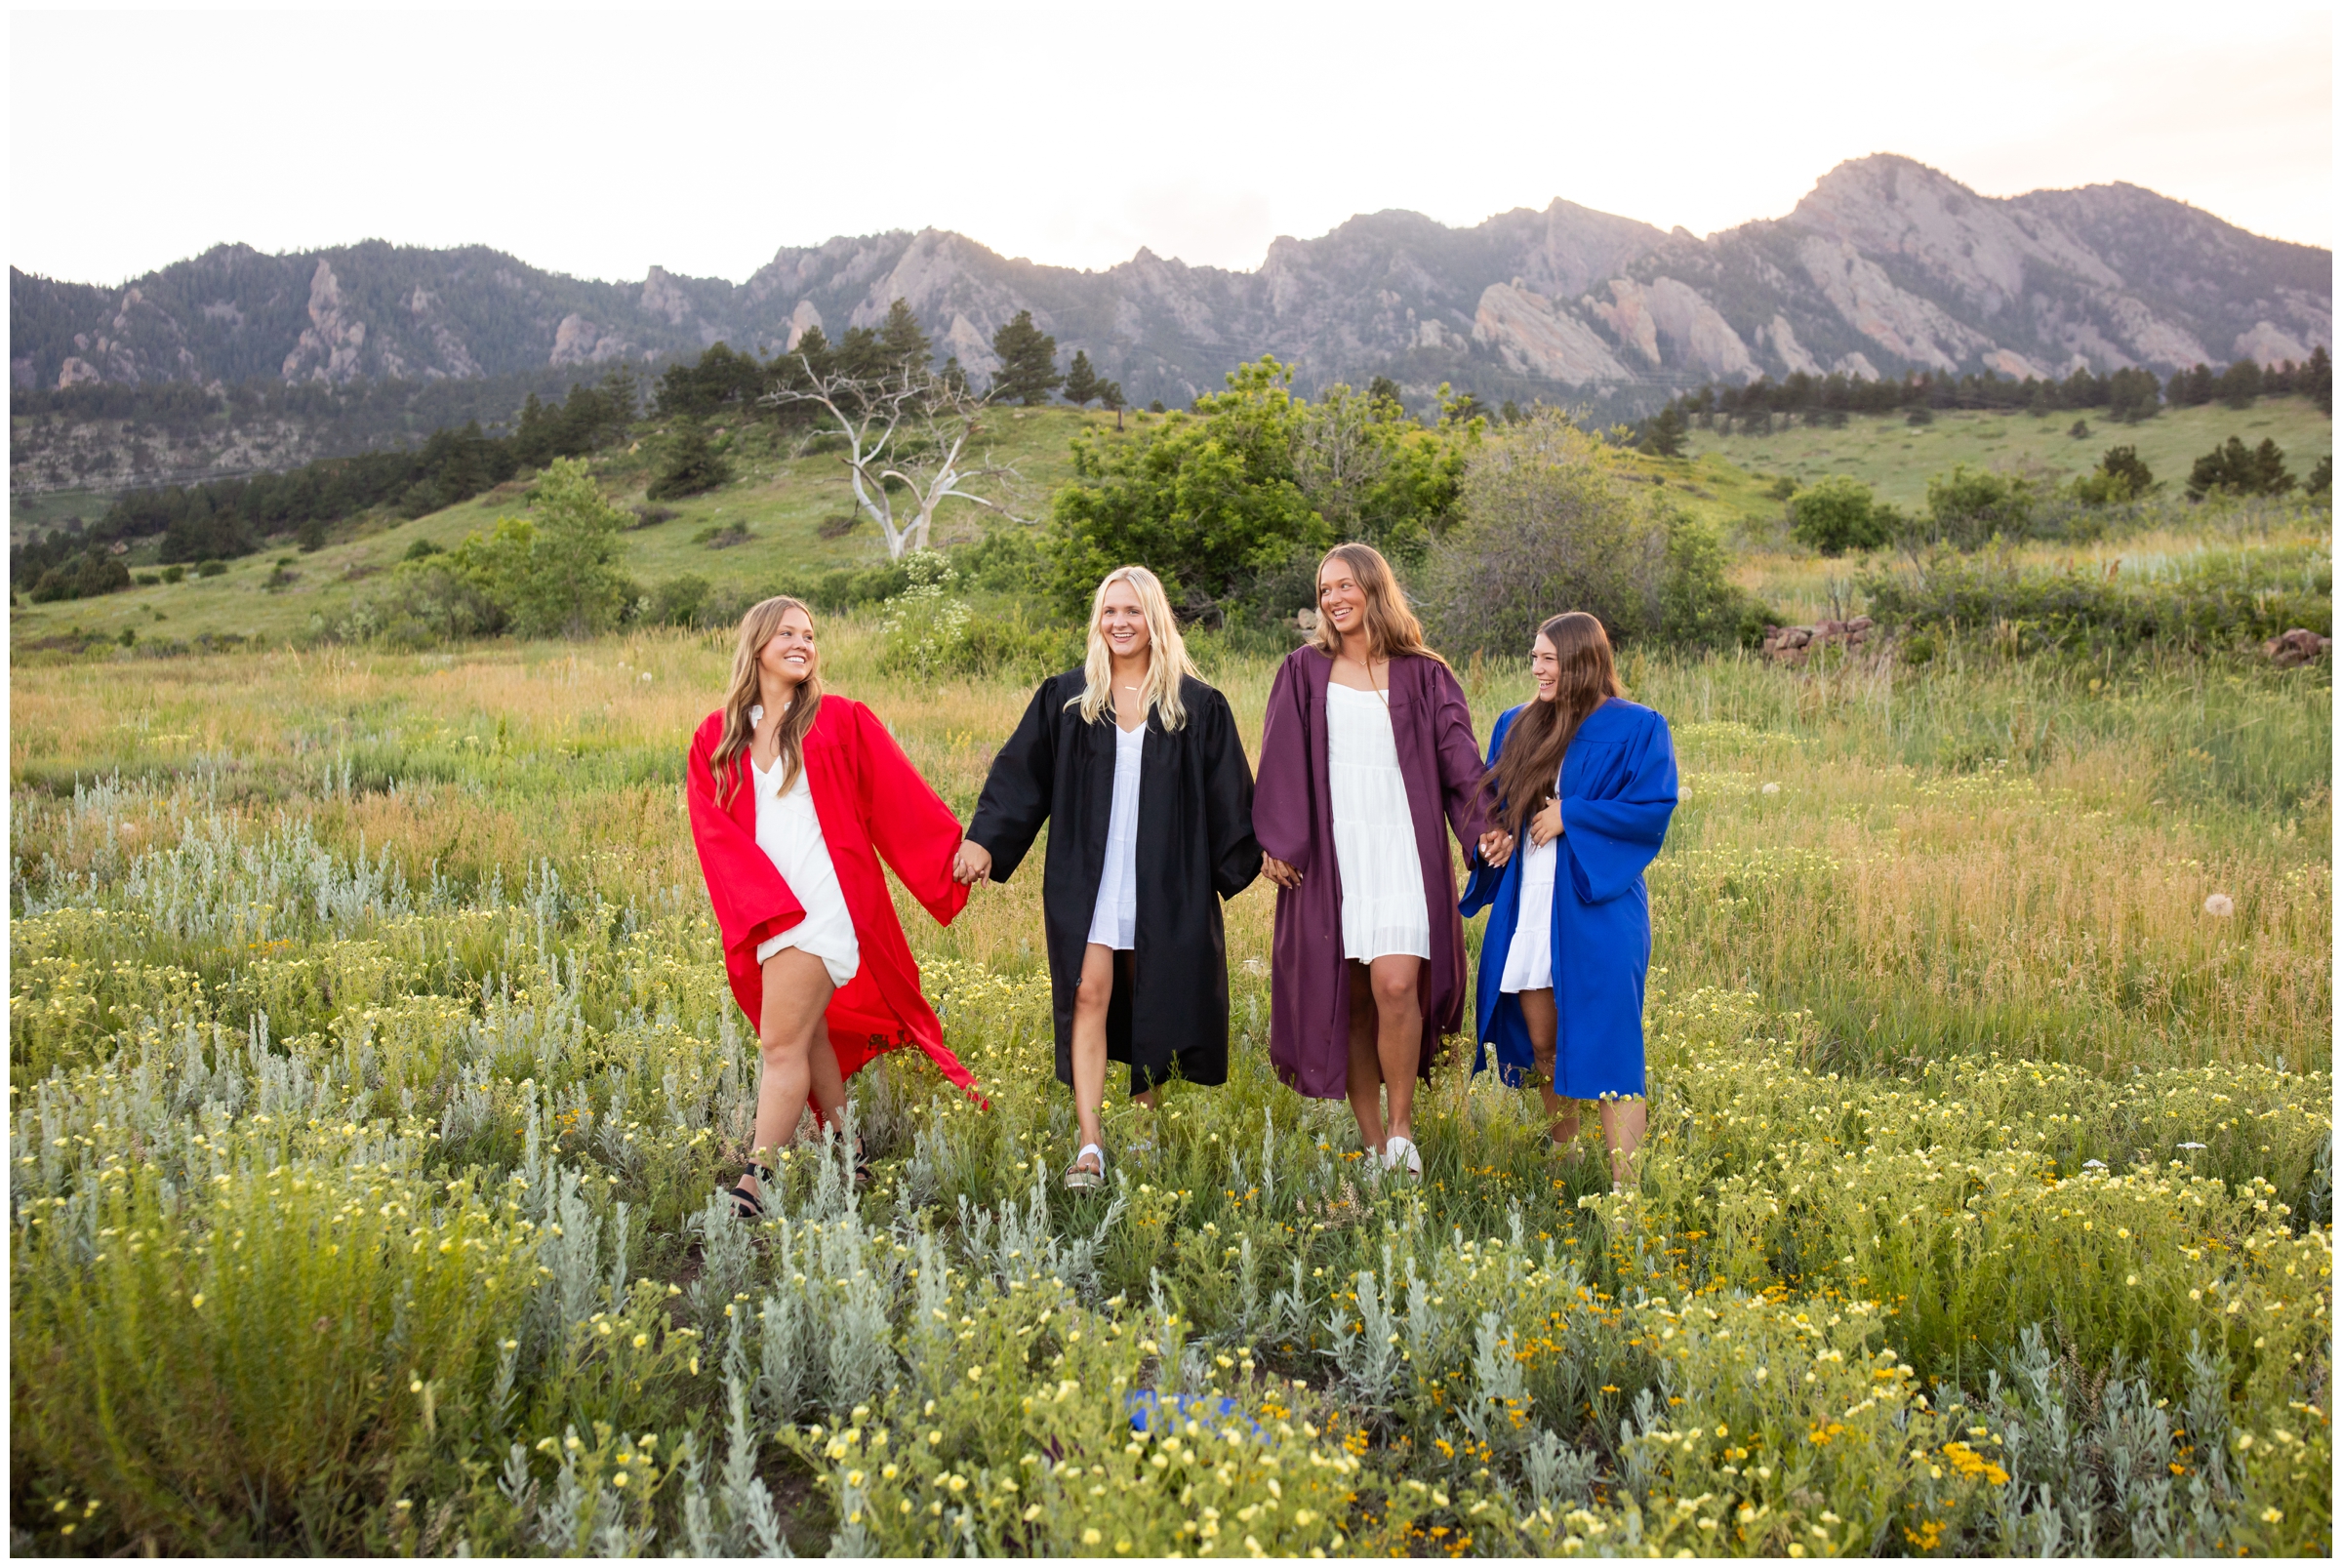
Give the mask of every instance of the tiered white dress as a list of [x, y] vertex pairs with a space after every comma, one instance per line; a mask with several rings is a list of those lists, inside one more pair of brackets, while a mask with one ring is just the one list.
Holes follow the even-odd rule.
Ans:
[[1140, 799], [1141, 764], [1147, 725], [1143, 723], [1128, 731], [1117, 729], [1115, 762], [1106, 857], [1086, 943], [1119, 950], [1134, 950], [1137, 905], [1135, 849]]
[[[769, 769], [753, 765], [755, 795], [755, 838], [806, 913], [797, 925], [759, 944], [755, 956], [760, 965], [782, 949], [795, 947], [821, 958], [834, 986], [843, 987], [859, 971], [859, 943], [813, 803], [805, 770], [801, 766], [786, 794], [781, 787], [783, 765], [779, 760]], [[761, 704], [750, 708], [751, 726], [761, 721]]]
[[1524, 855], [1518, 917], [1507, 955], [1500, 990], [1507, 993], [1552, 988], [1552, 916], [1562, 835], [1557, 834], [1541, 847], [1530, 839], [1525, 823], [1518, 839], [1518, 852]]
[[1423, 869], [1418, 853], [1405, 781], [1400, 769], [1387, 696], [1328, 682], [1327, 691], [1328, 779], [1336, 856], [1342, 886], [1342, 929], [1346, 958], [1359, 962], [1396, 953], [1431, 958], [1431, 931]]

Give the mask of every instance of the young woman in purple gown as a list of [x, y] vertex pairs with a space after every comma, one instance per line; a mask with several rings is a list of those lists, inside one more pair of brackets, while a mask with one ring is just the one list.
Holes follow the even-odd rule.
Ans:
[[1286, 658], [1275, 678], [1266, 714], [1252, 819], [1267, 873], [1277, 885], [1272, 989], [1272, 1065], [1283, 1083], [1314, 1099], [1348, 1098], [1366, 1152], [1383, 1169], [1423, 1173], [1411, 1124], [1415, 1080], [1428, 1072], [1432, 1044], [1461, 1025], [1465, 998], [1464, 945], [1447, 832], [1470, 847], [1482, 835], [1481, 765], [1464, 694], [1449, 665], [1428, 647], [1386, 560], [1370, 545], [1347, 543], [1326, 553], [1318, 573], [1319, 624], [1314, 641]]

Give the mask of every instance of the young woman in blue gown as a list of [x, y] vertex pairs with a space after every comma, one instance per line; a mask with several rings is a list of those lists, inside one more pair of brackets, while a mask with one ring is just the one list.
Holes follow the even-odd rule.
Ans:
[[1517, 1087], [1525, 1070], [1539, 1074], [1556, 1146], [1568, 1147], [1579, 1134], [1579, 1102], [1596, 1101], [1615, 1189], [1632, 1182], [1632, 1157], [1645, 1131], [1643, 1001], [1652, 940], [1643, 872], [1660, 849], [1677, 795], [1676, 768], [1668, 727], [1659, 712], [1622, 699], [1609, 640], [1595, 617], [1573, 611], [1545, 622], [1532, 648], [1537, 697], [1500, 716], [1491, 735], [1484, 784], [1493, 830], [1461, 905], [1465, 915], [1490, 910], [1479, 961], [1474, 1072], [1492, 1046], [1503, 1082]]

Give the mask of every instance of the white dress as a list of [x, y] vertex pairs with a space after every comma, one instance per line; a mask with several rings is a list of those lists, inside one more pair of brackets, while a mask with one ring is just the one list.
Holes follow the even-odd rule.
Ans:
[[1134, 949], [1137, 897], [1135, 853], [1140, 797], [1141, 762], [1147, 725], [1143, 723], [1128, 732], [1117, 728], [1115, 761], [1107, 849], [1087, 942], [1118, 950]]
[[1558, 868], [1557, 863], [1562, 835], [1557, 834], [1541, 847], [1533, 843], [1524, 826], [1518, 840], [1518, 852], [1523, 855], [1518, 913], [1499, 990], [1508, 993], [1553, 988], [1551, 919]]
[[1328, 781], [1337, 864], [1341, 875], [1343, 943], [1347, 959], [1362, 961], [1395, 953], [1431, 957], [1431, 930], [1424, 879], [1404, 778], [1400, 770], [1387, 696], [1328, 682]]
[[[859, 944], [812, 800], [807, 773], [801, 766], [786, 794], [781, 789], [783, 765], [778, 759], [770, 769], [755, 766], [751, 757], [755, 793], [755, 838], [805, 911], [799, 924], [758, 945], [755, 956], [759, 965], [781, 950], [793, 947], [821, 958], [834, 986], [843, 987], [859, 971]], [[750, 709], [751, 726], [761, 720], [760, 704]]]

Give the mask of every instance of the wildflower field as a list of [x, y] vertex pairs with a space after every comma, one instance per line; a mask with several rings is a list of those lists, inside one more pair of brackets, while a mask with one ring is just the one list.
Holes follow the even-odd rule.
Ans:
[[[1638, 1191], [1613, 1196], [1597, 1155], [1551, 1150], [1534, 1103], [1447, 1059], [1418, 1110], [1425, 1181], [1377, 1183], [1360, 1166], [1347, 1107], [1293, 1098], [1267, 1071], [1268, 885], [1232, 904], [1232, 1081], [1137, 1107], [1110, 1081], [1110, 1188], [1067, 1194], [1072, 1106], [1052, 1078], [1036, 869], [980, 894], [950, 930], [904, 912], [949, 1037], [990, 1100], [966, 1104], [924, 1063], [892, 1058], [851, 1083], [877, 1179], [858, 1193], [834, 1142], [788, 1155], [772, 1218], [749, 1226], [710, 1198], [742, 1166], [755, 1055], [727, 993], [680, 801], [681, 752], [728, 660], [720, 636], [677, 633], [423, 655], [340, 650], [19, 666], [11, 688], [11, 1548], [23, 1552], [1389, 1554], [2305, 1553], [2331, 1548], [2331, 686], [2326, 664], [2281, 671], [2239, 659], [2026, 662], [1956, 645], [1921, 669], [1873, 655], [1781, 670], [1739, 656], [1627, 660], [1629, 688], [1674, 722], [1685, 795], [1652, 880], [1651, 1116]], [[878, 674], [875, 623], [825, 623], [829, 686], [870, 702], [963, 815], [1027, 695], [1010, 681], [909, 685]], [[1271, 662], [1213, 659], [1254, 746]], [[1481, 727], [1527, 691], [1523, 667], [1463, 670]]]

